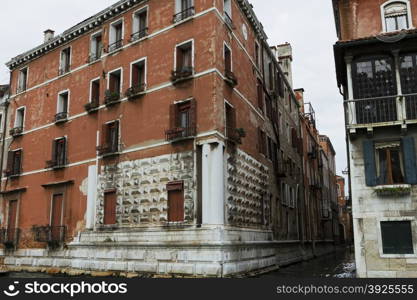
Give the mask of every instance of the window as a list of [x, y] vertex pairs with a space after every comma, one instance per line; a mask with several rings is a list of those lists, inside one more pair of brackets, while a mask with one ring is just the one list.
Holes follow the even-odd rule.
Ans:
[[225, 103], [225, 109], [226, 135], [227, 137], [230, 141], [240, 143], [240, 138], [241, 138], [238, 134], [236, 126], [236, 112], [235, 108], [230, 105], [229, 103]]
[[145, 78], [146, 74], [145, 69], [145, 59], [140, 61], [132, 64], [131, 67], [131, 87], [139, 91], [144, 91], [145, 89], [145, 82], [146, 82]]
[[109, 192], [105, 192], [104, 197], [104, 213], [103, 224], [106, 225], [115, 225], [117, 222], [116, 215], [117, 199], [117, 195], [115, 191], [111, 191]]
[[62, 93], [61, 93], [58, 95], [57, 112], [56, 116], [55, 121], [66, 120], [68, 116], [69, 96], [69, 92], [67, 91]]
[[226, 45], [224, 45], [224, 53], [225, 69], [226, 73], [231, 72], [232, 72], [232, 54], [230, 48]]
[[232, 17], [232, 6], [231, 1], [233, 0], [224, 0], [224, 17], [226, 22], [229, 26], [233, 26]]
[[147, 26], [148, 21], [148, 19], [147, 21], [148, 15], [147, 8], [145, 8], [133, 14], [133, 28], [131, 37], [131, 41], [135, 41], [143, 38], [147, 36], [148, 24]]
[[382, 242], [383, 250], [383, 254], [414, 254], [411, 223], [410, 221], [386, 221], [380, 223], [381, 227]]
[[166, 133], [166, 140], [174, 140], [180, 138], [192, 137], [196, 135], [196, 101], [193, 99], [188, 101], [175, 104], [172, 104], [170, 108], [170, 119], [171, 127]]
[[8, 152], [7, 163], [6, 172], [6, 176], [11, 177], [20, 175], [21, 171], [22, 159], [22, 151], [21, 149], [19, 150], [10, 151]]
[[47, 168], [60, 168], [64, 167], [67, 163], [67, 139], [64, 137], [56, 139], [52, 142], [51, 160], [47, 162]]
[[120, 100], [122, 84], [122, 70], [120, 69], [109, 73], [108, 78], [108, 83], [107, 81], [108, 87], [105, 97], [105, 102], [106, 104], [110, 104], [116, 102]]
[[400, 66], [401, 86], [402, 94], [409, 96], [405, 96], [406, 114], [407, 119], [417, 119], [417, 96], [415, 95], [417, 92], [417, 53], [408, 53], [400, 56]]
[[352, 75], [354, 95], [354, 99], [365, 99], [370, 98], [372, 99], [356, 102], [355, 106], [356, 110], [356, 122], [360, 124], [386, 122], [397, 120], [397, 112], [396, 103], [397, 87], [395, 75], [394, 59], [388, 56], [375, 57], [365, 58], [354, 61], [352, 65]]
[[387, 5], [383, 8], [385, 31], [389, 32], [406, 29], [410, 28], [409, 19], [409, 15], [407, 3], [398, 1]]
[[269, 90], [273, 91], [274, 89], [274, 66], [272, 62], [269, 62], [268, 66], [269, 74]]
[[123, 20], [119, 20], [111, 24], [110, 27], [109, 43], [108, 50], [109, 53], [115, 51], [119, 49], [123, 46]]
[[90, 99], [90, 103], [97, 104], [97, 107], [100, 101], [100, 79], [96, 79], [91, 82]]
[[168, 222], [184, 222], [184, 184], [181, 180], [180, 182], [174, 182], [168, 183], [167, 187], [168, 195]]
[[27, 67], [22, 69], [19, 72], [18, 82], [17, 93], [19, 93], [25, 91], [27, 88], [28, 73], [28, 69]]
[[93, 62], [101, 58], [102, 54], [103, 46], [102, 37], [102, 33], [101, 32], [94, 34], [91, 38], [90, 55], [89, 62]]
[[415, 139], [412, 137], [404, 137], [399, 141], [377, 142], [370, 140], [365, 140], [363, 143], [363, 148], [365, 168], [365, 177], [367, 186], [387, 185], [398, 184], [417, 184], [417, 178], [415, 146]]
[[378, 184], [381, 185], [397, 184], [404, 183], [404, 170], [402, 157], [400, 145], [400, 142], [393, 142], [391, 143], [381, 143], [375, 144], [376, 154], [376, 161]]
[[257, 67], [259, 68], [260, 66], [260, 48], [258, 43], [256, 41], [255, 43], [255, 62]]
[[263, 85], [260, 79], [258, 79], [257, 82], [257, 96], [258, 106], [263, 113], [264, 110], [264, 96]]
[[176, 13], [174, 16], [173, 22], [175, 23], [186, 19], [194, 15], [195, 14], [195, 10], [193, 5], [193, 0], [175, 0], [176, 2]]
[[263, 155], [267, 156], [266, 140], [266, 136], [265, 132], [260, 129], [258, 129], [258, 147], [259, 153], [263, 154]]
[[102, 155], [117, 154], [119, 151], [119, 121], [117, 120], [105, 124], [103, 125], [101, 135], [101, 146], [98, 147], [99, 154]]
[[17, 109], [15, 118], [14, 127], [14, 128], [18, 128], [23, 129], [24, 125], [25, 109], [26, 108], [22, 107], [18, 109]]
[[192, 55], [193, 53], [192, 46], [192, 42], [187, 42], [187, 43], [177, 46], [176, 55], [176, 70], [180, 72], [192, 73], [193, 69], [193, 59]]
[[70, 71], [71, 59], [71, 47], [67, 47], [69, 48], [66, 48], [61, 51], [60, 64], [59, 75], [62, 75], [67, 73]]

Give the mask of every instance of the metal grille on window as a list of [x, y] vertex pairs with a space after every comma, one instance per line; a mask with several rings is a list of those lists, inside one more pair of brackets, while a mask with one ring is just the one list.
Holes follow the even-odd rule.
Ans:
[[356, 116], [358, 124], [363, 124], [384, 122], [388, 122], [397, 120], [396, 95], [397, 91], [394, 68], [393, 59], [389, 57], [380, 57], [376, 58], [369, 58], [365, 60], [356, 61], [353, 65], [352, 75], [354, 92], [354, 97], [356, 100]]

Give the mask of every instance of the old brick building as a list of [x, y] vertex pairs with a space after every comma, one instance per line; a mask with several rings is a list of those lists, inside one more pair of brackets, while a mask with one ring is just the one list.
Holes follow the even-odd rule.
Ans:
[[416, 195], [417, 173], [415, 148], [417, 115], [416, 97], [417, 51], [416, 42], [417, 0], [386, 1], [382, 0], [333, 0], [339, 42], [334, 46], [338, 84], [344, 96], [345, 117], [348, 146], [355, 243], [356, 262], [359, 277], [415, 277], [417, 269], [416, 258], [417, 248], [416, 215], [417, 208]]
[[43, 44], [14, 58], [7, 64], [11, 71], [11, 92], [9, 109], [12, 115], [8, 121], [6, 178], [2, 182], [2, 234], [4, 262], [8, 267], [35, 270], [55, 268], [69, 272], [87, 272], [96, 271], [223, 276], [283, 265], [326, 252], [330, 249], [326, 243], [319, 244], [314, 254], [310, 242], [303, 243], [304, 217], [299, 109], [288, 74], [280, 67], [279, 50], [268, 47], [267, 37], [247, 0], [186, 1], [123, 0], [56, 36], [52, 30], [46, 30]]
[[339, 233], [341, 243], [344, 243], [349, 245], [353, 243], [353, 230], [352, 215], [352, 211], [351, 202], [348, 196], [346, 196], [345, 189], [346, 189], [345, 178], [340, 176], [336, 176], [337, 186], [338, 199], [339, 211], [339, 229], [340, 235]]

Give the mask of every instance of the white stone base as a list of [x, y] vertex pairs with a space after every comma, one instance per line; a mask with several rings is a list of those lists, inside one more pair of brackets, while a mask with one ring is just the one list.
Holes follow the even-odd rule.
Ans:
[[[148, 273], [162, 275], [175, 275], [221, 277], [252, 272], [273, 267], [277, 267], [309, 259], [315, 256], [313, 252], [311, 243], [305, 243], [303, 247], [298, 241], [278, 242], [270, 241], [271, 233], [266, 231], [214, 227], [197, 229], [172, 229], [166, 228], [137, 230], [118, 232], [86, 232], [81, 234], [78, 241], [71, 243], [65, 250], [51, 251], [43, 249], [34, 249], [18, 250], [10, 254], [3, 253], [5, 266], [43, 270], [50, 268], [59, 269], [63, 272], [74, 270], [82, 270], [88, 272], [141, 273]], [[318, 255], [332, 252], [335, 247], [329, 242], [321, 244]]]

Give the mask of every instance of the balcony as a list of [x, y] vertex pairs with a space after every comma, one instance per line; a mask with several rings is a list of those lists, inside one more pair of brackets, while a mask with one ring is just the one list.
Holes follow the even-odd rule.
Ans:
[[97, 111], [100, 105], [99, 106], [99, 101], [97, 100], [93, 100], [93, 101], [88, 103], [84, 105], [85, 110], [90, 114]]
[[110, 53], [114, 52], [122, 48], [123, 46], [123, 40], [121, 39], [122, 40], [115, 41], [115, 42], [108, 45], [107, 52]]
[[20, 176], [21, 174], [21, 169], [20, 165], [15, 165], [17, 166], [13, 166], [9, 169], [7, 169], [4, 171], [4, 175], [7, 177], [12, 178], [16, 178]]
[[66, 66], [61, 66], [63, 67], [59, 68], [58, 75], [61, 76], [70, 72], [70, 65], [64, 65]]
[[2, 243], [7, 249], [16, 248], [18, 244], [20, 235], [20, 229], [18, 228], [2, 228], [4, 229], [0, 229], [0, 243]]
[[242, 138], [246, 137], [246, 134], [243, 128], [227, 127], [226, 128], [226, 136], [229, 141], [235, 144], [242, 144]]
[[68, 121], [68, 112], [60, 112], [55, 115], [54, 120], [55, 124], [58, 124], [63, 123]]
[[133, 42], [138, 41], [146, 37], [147, 37], [148, 33], [148, 28], [146, 27], [136, 32], [131, 35], [131, 40], [129, 41]]
[[67, 164], [66, 160], [63, 161], [49, 160], [50, 161], [46, 161], [46, 168], [48, 169], [52, 169], [56, 170], [65, 168]]
[[105, 145], [98, 146], [96, 149], [97, 149], [99, 155], [104, 157], [115, 156], [119, 154], [119, 148], [118, 144], [110, 145], [105, 144]]
[[233, 88], [238, 85], [238, 81], [235, 75], [232, 71], [228, 70], [226, 70], [225, 73], [225, 80], [227, 84]]
[[181, 21], [185, 20], [191, 17], [195, 14], [195, 8], [193, 7], [189, 7], [178, 13], [173, 16], [173, 23], [177, 23]]
[[46, 243], [52, 248], [57, 247], [65, 242], [66, 232], [66, 226], [53, 226], [55, 227], [47, 226], [35, 226], [34, 228], [33, 226], [34, 238], [35, 242]]
[[403, 130], [406, 130], [408, 124], [417, 123], [417, 94], [410, 94], [406, 95], [377, 97], [373, 98], [359, 99], [345, 101], [345, 108], [347, 116], [347, 127], [351, 134], [356, 133], [356, 129], [365, 128], [370, 132], [376, 127], [391, 126], [396, 125], [401, 126]]
[[120, 102], [120, 96], [121, 98], [120, 92], [116, 91], [114, 91], [106, 90], [105, 95], [105, 101], [104, 101], [106, 106], [111, 106]]
[[177, 70], [172, 71], [171, 77], [171, 81], [172, 81], [174, 85], [181, 82], [192, 79], [193, 78], [194, 68], [191, 66], [184, 66]]
[[101, 57], [102, 50], [101, 49], [96, 53], [92, 53], [90, 54], [88, 59], [88, 63], [92, 63], [98, 61]]
[[224, 19], [227, 26], [232, 30], [236, 29], [235, 28], [234, 24], [233, 23], [232, 19], [228, 13], [224, 12]]
[[126, 90], [125, 95], [128, 99], [129, 100], [134, 100], [145, 94], [146, 86], [146, 84], [145, 83], [141, 83], [143, 84], [136, 85]]
[[12, 129], [9, 132], [9, 134], [13, 137], [17, 137], [22, 135], [23, 133], [23, 127], [16, 127]]
[[196, 133], [196, 127], [189, 127], [185, 128], [176, 128], [167, 130], [165, 134], [166, 134], [166, 140], [170, 142], [173, 142], [181, 140], [195, 137]]

